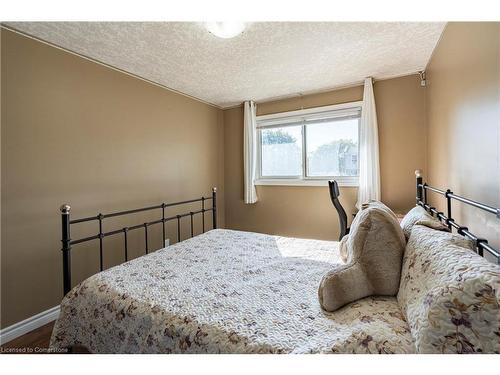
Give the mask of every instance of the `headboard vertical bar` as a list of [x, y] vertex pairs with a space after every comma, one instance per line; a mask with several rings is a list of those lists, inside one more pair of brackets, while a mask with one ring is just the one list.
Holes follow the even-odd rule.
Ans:
[[421, 203], [423, 196], [422, 192], [423, 190], [422, 186], [423, 179], [422, 177], [421, 170], [417, 170], [415, 171], [416, 179], [416, 203], [418, 206], [420, 201]]
[[166, 204], [164, 203], [162, 203], [162, 228], [163, 240], [162, 244], [165, 244], [166, 238], [166, 231], [165, 214], [165, 210]]
[[190, 212], [190, 227], [191, 239], [193, 236], [194, 232], [193, 217], [194, 213], [192, 212]]
[[63, 268], [63, 292], [65, 296], [71, 289], [71, 253], [70, 222], [70, 205], [65, 204], [60, 207], [61, 214], [62, 242]]
[[103, 271], [103, 235], [102, 222], [103, 216], [101, 213], [98, 215], [99, 225], [99, 253], [100, 267], [100, 271]]
[[217, 207], [216, 200], [217, 188], [215, 187], [213, 187], [212, 192], [212, 203], [213, 207], [212, 212], [213, 225], [213, 229], [216, 229], [217, 227]]
[[203, 197], [201, 198], [202, 204], [202, 231], [204, 234], [205, 230], [205, 198]]
[[128, 239], [127, 235], [128, 231], [128, 228], [123, 228], [124, 236], [124, 247], [125, 257], [125, 261], [128, 261]]
[[148, 224], [146, 223], [144, 223], [145, 235], [145, 251], [147, 255], [149, 253], [148, 238]]
[[488, 243], [488, 241], [483, 239], [479, 239], [476, 241], [477, 251], [478, 255], [479, 255], [483, 257], [484, 255], [483, 246], [482, 248], [481, 243]]
[[448, 227], [451, 231], [452, 227], [450, 223], [450, 222], [454, 220], [452, 219], [451, 206], [451, 198], [450, 194], [454, 194], [453, 193], [450, 189], [447, 189], [445, 195], [447, 202], [447, 219], [448, 217], [447, 223]]
[[177, 242], [180, 242], [180, 220], [181, 216], [179, 215], [176, 216], [177, 220]]

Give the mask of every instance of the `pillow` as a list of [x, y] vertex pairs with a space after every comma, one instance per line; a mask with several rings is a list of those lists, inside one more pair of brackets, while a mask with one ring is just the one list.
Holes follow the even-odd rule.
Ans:
[[404, 254], [400, 288], [397, 299], [409, 325], [418, 353], [469, 353], [473, 352], [500, 353], [500, 267], [486, 260], [470, 250], [471, 242], [454, 234], [437, 231], [417, 224], [413, 229]]
[[361, 210], [365, 209], [369, 207], [376, 207], [380, 209], [385, 211], [388, 215], [392, 216], [397, 222], [398, 220], [398, 219], [396, 215], [391, 209], [381, 202], [380, 201], [370, 200], [370, 201], [361, 205]]
[[346, 264], [337, 265], [323, 277], [318, 290], [319, 301], [322, 308], [327, 311], [335, 311], [346, 304], [371, 295], [395, 295], [398, 291], [402, 258], [406, 241], [404, 235], [394, 214], [383, 204], [376, 202], [363, 207], [356, 216], [351, 226], [350, 234], [342, 239], [339, 246], [341, 256]]
[[441, 231], [449, 231], [449, 228], [431, 215], [421, 206], [417, 206], [413, 208], [405, 215], [400, 224], [407, 240], [409, 238], [411, 233], [412, 228], [415, 224], [426, 226], [433, 229]]

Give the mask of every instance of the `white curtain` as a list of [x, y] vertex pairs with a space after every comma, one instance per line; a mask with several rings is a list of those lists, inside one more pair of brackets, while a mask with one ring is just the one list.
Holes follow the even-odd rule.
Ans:
[[379, 157], [378, 128], [374, 95], [373, 90], [372, 78], [366, 78], [364, 83], [363, 106], [361, 118], [359, 137], [359, 165], [360, 169], [359, 174], [359, 180], [358, 201], [356, 205], [359, 210], [362, 204], [370, 200], [380, 200], [380, 180]]
[[256, 116], [256, 104], [252, 101], [246, 101], [244, 104], [244, 140], [243, 144], [244, 160], [244, 200], [246, 204], [252, 204], [257, 202], [257, 198], [256, 189], [254, 184], [256, 173], [257, 151]]

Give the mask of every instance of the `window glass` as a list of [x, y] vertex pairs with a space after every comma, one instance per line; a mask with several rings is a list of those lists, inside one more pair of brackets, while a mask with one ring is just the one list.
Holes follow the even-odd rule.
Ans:
[[307, 172], [306, 175], [311, 177], [332, 176], [358, 176], [358, 136], [359, 118], [350, 119], [334, 120], [328, 122], [306, 125]]
[[298, 176], [302, 175], [302, 126], [288, 126], [282, 127], [265, 128], [260, 131], [261, 149], [261, 176], [266, 177], [277, 177]]

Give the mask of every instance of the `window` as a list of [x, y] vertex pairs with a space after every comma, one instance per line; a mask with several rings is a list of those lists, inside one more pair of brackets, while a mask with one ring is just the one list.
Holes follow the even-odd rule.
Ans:
[[255, 184], [286, 185], [326, 185], [326, 180], [335, 179], [342, 185], [357, 185], [359, 172], [358, 157], [359, 152], [358, 137], [361, 108], [361, 102], [337, 105], [263, 116], [257, 116], [258, 154], [257, 173], [258, 179]]

